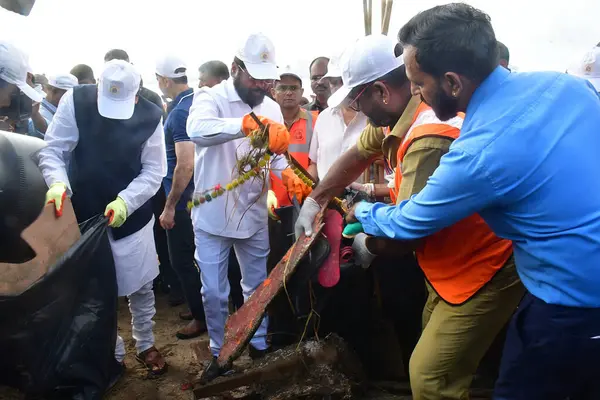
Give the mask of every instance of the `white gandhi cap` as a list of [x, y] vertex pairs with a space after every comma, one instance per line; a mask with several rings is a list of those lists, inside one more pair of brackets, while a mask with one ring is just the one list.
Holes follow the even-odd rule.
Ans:
[[15, 85], [26, 95], [32, 100], [39, 103], [43, 98], [43, 95], [27, 84], [28, 63], [25, 55], [20, 50], [10, 43], [5, 41], [0, 41], [0, 79]]
[[59, 89], [68, 90], [73, 88], [73, 87], [78, 85], [78, 79], [74, 75], [70, 74], [59, 74], [57, 75], [53, 75], [49, 76], [48, 81], [48, 85]]
[[583, 59], [578, 64], [567, 70], [568, 74], [580, 77], [589, 81], [593, 85], [597, 92], [600, 92], [600, 47], [595, 47], [584, 55]]
[[124, 120], [131, 118], [134, 112], [136, 97], [140, 87], [141, 77], [133, 65], [125, 61], [116, 59], [105, 63], [99, 79], [98, 88], [98, 110], [101, 116], [106, 118]]
[[273, 43], [266, 36], [261, 33], [256, 33], [250, 35], [245, 41], [236, 54], [237, 58], [244, 62], [245, 68], [250, 75], [255, 79], [260, 80], [275, 80], [279, 79], [279, 75], [275, 59], [275, 51]]
[[[167, 55], [157, 61], [156, 68], [156, 74], [162, 77], [169, 78], [178, 78], [186, 76], [187, 65], [182, 59], [174, 55]], [[175, 72], [182, 69], [184, 71]]]
[[357, 40], [354, 44], [344, 51], [340, 59], [339, 67], [341, 71], [343, 86], [334, 93], [328, 100], [329, 107], [335, 107], [342, 103], [353, 89], [361, 85], [372, 82], [380, 78], [403, 65], [403, 56], [396, 57], [394, 51], [397, 43], [393, 39], [381, 34], [376, 34], [363, 37]]

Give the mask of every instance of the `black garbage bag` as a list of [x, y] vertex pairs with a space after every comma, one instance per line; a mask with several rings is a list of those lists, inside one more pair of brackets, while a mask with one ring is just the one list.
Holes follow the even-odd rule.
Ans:
[[19, 296], [0, 296], [0, 383], [18, 388], [31, 397], [86, 400], [101, 399], [105, 391], [121, 372], [121, 368], [114, 358], [117, 320], [117, 287], [114, 263], [107, 234], [106, 218], [99, 217], [81, 225], [82, 237], [50, 270], [51, 271]]

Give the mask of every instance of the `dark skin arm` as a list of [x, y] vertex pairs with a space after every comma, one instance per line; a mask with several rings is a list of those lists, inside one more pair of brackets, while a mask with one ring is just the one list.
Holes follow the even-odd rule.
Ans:
[[378, 156], [376, 155], [365, 159], [360, 153], [356, 145], [354, 145], [339, 158], [330, 169], [325, 177], [322, 178], [317, 186], [312, 192], [310, 196], [322, 206], [326, 205], [331, 200], [337, 195], [341, 194], [347, 186], [354, 182], [373, 161]]
[[32, 119], [35, 128], [40, 132], [45, 133], [47, 129], [47, 125], [46, 121], [43, 117], [39, 112], [40, 103], [34, 103], [32, 107], [31, 119]]
[[366, 241], [366, 247], [371, 253], [380, 256], [391, 257], [400, 257], [412, 252], [420, 246], [422, 240], [408, 241], [402, 241], [385, 238], [369, 236]]
[[191, 142], [184, 141], [175, 143], [175, 149], [177, 160], [173, 175], [173, 181], [171, 191], [167, 197], [164, 209], [159, 219], [161, 225], [164, 229], [168, 230], [173, 228], [175, 224], [174, 220], [175, 212], [175, 208], [193, 176], [194, 162], [194, 144]]

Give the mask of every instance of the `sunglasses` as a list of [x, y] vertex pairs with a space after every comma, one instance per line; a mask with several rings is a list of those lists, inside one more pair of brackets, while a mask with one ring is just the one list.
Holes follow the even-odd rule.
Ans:
[[301, 87], [297, 85], [281, 85], [281, 84], [276, 86], [275, 90], [278, 92], [284, 93], [285, 92], [295, 92], [301, 89]]
[[373, 84], [373, 82], [368, 84], [354, 97], [354, 98], [348, 105], [349, 108], [356, 112], [359, 112], [360, 110], [359, 98], [363, 95], [366, 90]]

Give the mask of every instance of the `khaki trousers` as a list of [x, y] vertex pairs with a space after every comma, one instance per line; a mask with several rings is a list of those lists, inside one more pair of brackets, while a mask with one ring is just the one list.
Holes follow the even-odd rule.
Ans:
[[429, 296], [423, 312], [423, 332], [410, 360], [410, 381], [414, 400], [463, 400], [469, 398], [469, 387], [480, 362], [500, 330], [505, 326], [513, 314], [525, 292], [516, 271], [514, 260], [512, 255], [502, 269], [496, 273], [492, 280], [463, 305], [451, 305], [442, 300], [428, 284]]

